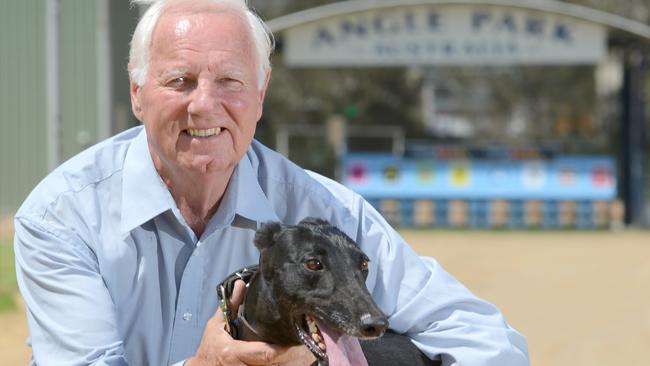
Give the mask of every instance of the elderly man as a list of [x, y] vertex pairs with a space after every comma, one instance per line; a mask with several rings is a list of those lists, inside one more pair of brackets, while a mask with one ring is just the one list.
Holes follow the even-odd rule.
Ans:
[[445, 365], [527, 366], [527, 347], [523, 337], [507, 325], [497, 308], [475, 297], [439, 267], [433, 259], [419, 257], [364, 199], [333, 181], [305, 171], [253, 140], [270, 75], [269, 57], [272, 41], [262, 21], [249, 11], [243, 0], [140, 0], [152, 4], [139, 23], [133, 38], [129, 65], [133, 113], [145, 126], [133, 128], [91, 147], [57, 168], [31, 193], [16, 215], [15, 250], [19, 285], [26, 303], [35, 365], [260, 365], [265, 364], [308, 365], [315, 360], [304, 346], [285, 348], [264, 343], [235, 341], [225, 332], [214, 288], [231, 271], [257, 261], [259, 253], [252, 244], [255, 231], [263, 222], [278, 221], [294, 224], [309, 215], [327, 219], [356, 241], [372, 260], [367, 285], [378, 305], [389, 317], [392, 330], [407, 335], [422, 352]]

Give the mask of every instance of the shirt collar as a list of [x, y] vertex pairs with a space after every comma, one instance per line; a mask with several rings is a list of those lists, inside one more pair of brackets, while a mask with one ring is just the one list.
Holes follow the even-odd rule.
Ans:
[[[176, 206], [171, 195], [156, 170], [149, 150], [145, 129], [143, 128], [130, 146], [126, 156], [123, 171], [122, 215], [121, 224], [122, 234], [127, 234], [132, 230], [168, 210], [173, 210]], [[219, 208], [212, 221], [221, 226], [232, 223], [236, 215], [255, 222], [258, 228], [261, 223], [279, 220], [261, 187], [248, 154], [246, 154], [238, 164], [230, 181]]]
[[122, 191], [121, 230], [122, 234], [126, 234], [160, 214], [176, 206], [171, 195], [156, 170], [148, 146], [145, 128], [141, 127], [141, 131], [132, 142], [126, 155], [122, 175], [123, 182]]
[[231, 180], [230, 188], [232, 188], [235, 202], [235, 213], [247, 219], [257, 222], [258, 224], [270, 221], [280, 221], [266, 195], [259, 184], [259, 180], [249, 156], [251, 150], [249, 147], [249, 153], [245, 155], [239, 163]]

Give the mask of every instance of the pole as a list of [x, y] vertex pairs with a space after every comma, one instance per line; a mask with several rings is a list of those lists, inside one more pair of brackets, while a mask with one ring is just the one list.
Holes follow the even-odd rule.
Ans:
[[645, 119], [645, 56], [642, 51], [634, 50], [626, 54], [622, 95], [623, 103], [621, 132], [622, 152], [622, 188], [621, 192], [625, 207], [625, 223], [634, 226], [639, 226], [643, 225], [644, 203], [645, 133], [644, 129]]

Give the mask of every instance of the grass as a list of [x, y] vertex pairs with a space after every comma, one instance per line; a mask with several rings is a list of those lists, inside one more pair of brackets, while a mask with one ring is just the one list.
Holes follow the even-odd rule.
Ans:
[[12, 240], [8, 238], [0, 238], [0, 312], [15, 310], [17, 306], [14, 299], [17, 291], [17, 287], [15, 273], [14, 253], [13, 250]]

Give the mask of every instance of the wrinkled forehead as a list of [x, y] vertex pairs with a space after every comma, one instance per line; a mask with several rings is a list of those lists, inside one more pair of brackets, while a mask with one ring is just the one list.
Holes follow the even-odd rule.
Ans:
[[248, 23], [244, 9], [228, 2], [223, 3], [201, 2], [191, 2], [184, 0], [177, 0], [170, 3], [163, 9], [154, 29], [152, 35], [152, 45], [156, 45], [159, 37], [164, 42], [169, 36], [178, 37], [186, 36], [193, 26], [197, 24], [195, 15], [221, 15], [213, 24], [204, 24], [202, 29], [206, 29], [206, 26], [211, 26], [210, 29], [215, 31], [214, 37], [224, 36], [221, 34], [217, 34], [216, 31], [220, 31], [223, 33], [225, 27], [215, 23], [227, 23], [229, 31], [227, 35], [228, 38], [243, 38], [248, 43], [252, 44], [253, 35]]

